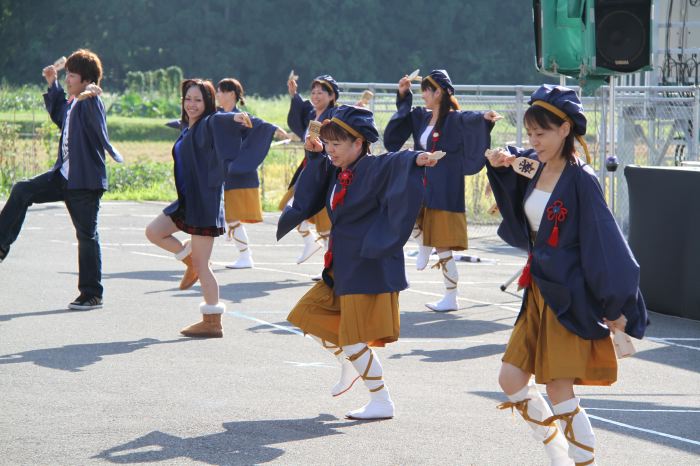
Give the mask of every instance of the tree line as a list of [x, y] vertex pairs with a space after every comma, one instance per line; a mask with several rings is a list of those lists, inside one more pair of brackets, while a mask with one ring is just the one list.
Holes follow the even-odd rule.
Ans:
[[133, 84], [134, 72], [180, 67], [186, 77], [201, 77], [216, 80], [229, 76], [240, 78], [249, 93], [267, 96], [286, 93], [286, 77], [292, 68], [300, 77], [301, 90], [315, 75], [330, 73], [339, 81], [368, 82], [397, 82], [402, 75], [420, 67], [424, 74], [432, 68], [446, 68], [456, 84], [534, 84], [546, 80], [535, 71], [531, 3], [523, 0], [474, 1], [464, 0], [442, 0], [433, 2], [422, 0], [192, 0], [66, 0], [59, 2], [48, 0], [0, 0], [0, 42], [4, 51], [0, 56], [0, 78], [8, 84], [41, 83], [41, 68], [78, 48], [89, 48], [101, 56], [105, 70], [104, 87], [121, 91]]

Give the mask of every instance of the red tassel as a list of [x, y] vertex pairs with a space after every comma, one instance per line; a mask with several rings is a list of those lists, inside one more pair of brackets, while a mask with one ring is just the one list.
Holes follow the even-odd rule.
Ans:
[[332, 236], [329, 240], [328, 249], [324, 255], [324, 269], [327, 269], [331, 267], [333, 259], [332, 246], [333, 248], [333, 239]]
[[341, 190], [335, 193], [334, 192], [333, 198], [331, 204], [331, 208], [333, 211], [336, 207], [336, 206], [343, 203], [346, 193], [347, 189], [344, 185]]
[[547, 241], [548, 244], [553, 247], [557, 247], [558, 246], [559, 234], [559, 230], [558, 225], [555, 224], [549, 237]]
[[518, 280], [518, 290], [524, 289], [529, 287], [531, 283], [531, 276], [530, 267], [532, 256], [530, 255], [526, 264]]

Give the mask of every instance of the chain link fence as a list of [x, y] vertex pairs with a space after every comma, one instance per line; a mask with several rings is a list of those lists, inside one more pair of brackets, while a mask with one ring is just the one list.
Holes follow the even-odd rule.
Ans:
[[[623, 230], [627, 231], [629, 206], [624, 167], [631, 164], [654, 166], [674, 166], [697, 163], [699, 144], [696, 128], [700, 125], [700, 89], [695, 86], [615, 86], [614, 139], [610, 135], [609, 86], [599, 88], [595, 95], [582, 97], [588, 120], [587, 142], [592, 158], [592, 165], [598, 174], [609, 204]], [[492, 147], [510, 144], [527, 148], [527, 137], [522, 121], [529, 96], [538, 86], [498, 86], [456, 85], [455, 96], [464, 110], [494, 110], [505, 116], [492, 131]], [[40, 172], [53, 161], [56, 148], [56, 132], [48, 121], [37, 118], [29, 127], [11, 131], [11, 125], [3, 124], [0, 140], [0, 175], [12, 182], [14, 178]], [[297, 142], [274, 147], [260, 171], [263, 202], [267, 210], [275, 210], [304, 154], [302, 144]], [[494, 203], [484, 171], [477, 175], [467, 177], [465, 194], [470, 237], [494, 236], [500, 217], [493, 209]], [[380, 136], [395, 110], [397, 83], [346, 83], [339, 83], [341, 90], [340, 103], [356, 104], [366, 89], [375, 94], [368, 107], [374, 112]], [[614, 173], [606, 170], [606, 158], [612, 152], [619, 158], [619, 168]], [[423, 105], [418, 85], [414, 87], [413, 105]], [[22, 167], [21, 174], [9, 169], [7, 157], [15, 158], [14, 166]], [[382, 137], [372, 148], [375, 154], [384, 151]]]
[[[588, 119], [588, 133], [585, 137], [591, 156], [591, 164], [598, 174], [609, 204], [623, 230], [627, 232], [629, 207], [627, 187], [624, 177], [624, 167], [631, 164], [654, 166], [675, 166], [698, 160], [698, 135], [694, 130], [700, 123], [700, 90], [696, 86], [660, 87], [636, 86], [615, 87], [614, 130], [614, 150], [611, 146], [609, 98], [611, 89], [606, 86], [598, 89], [594, 96], [584, 96], [582, 100]], [[527, 136], [522, 122], [530, 94], [539, 86], [496, 86], [456, 85], [455, 95], [463, 110], [495, 110], [505, 117], [496, 124], [491, 134], [493, 147], [509, 144], [527, 148]], [[467, 178], [465, 194], [470, 237], [493, 235], [501, 217], [489, 213], [494, 203], [484, 172]], [[365, 89], [375, 94], [368, 107], [373, 111], [381, 132], [395, 111], [397, 84], [385, 83], [339, 83], [341, 90], [340, 103], [355, 104]], [[613, 153], [618, 157], [619, 167], [615, 172], [607, 172], [605, 159]], [[414, 86], [413, 105], [424, 105], [419, 90]], [[384, 151], [381, 138], [373, 152]]]

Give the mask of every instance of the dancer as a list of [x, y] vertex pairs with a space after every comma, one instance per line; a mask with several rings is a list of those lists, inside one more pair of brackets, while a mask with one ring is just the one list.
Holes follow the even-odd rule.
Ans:
[[[146, 236], [154, 244], [174, 254], [175, 258], [185, 263], [187, 268], [180, 284], [180, 289], [187, 289], [200, 280], [204, 302], [200, 304], [200, 310], [203, 315], [202, 321], [184, 328], [180, 333], [192, 337], [223, 337], [221, 318], [226, 306], [219, 302], [219, 288], [209, 262], [215, 238], [224, 233], [224, 217], [221, 205], [226, 167], [239, 155], [241, 143], [241, 126], [250, 122], [245, 113], [216, 113], [214, 88], [211, 82], [197, 79], [186, 79], [181, 84], [183, 130], [173, 148], [174, 170], [178, 199], [165, 208], [146, 228]], [[191, 235], [191, 239], [182, 243], [173, 235], [178, 230]]]
[[384, 132], [384, 145], [389, 150], [399, 150], [412, 134], [415, 149], [447, 151], [447, 155], [435, 170], [425, 170], [426, 193], [424, 204], [411, 236], [418, 243], [419, 251], [416, 261], [416, 270], [422, 270], [427, 266], [432, 250], [436, 247], [439, 260], [433, 267], [442, 269], [445, 294], [439, 302], [425, 304], [430, 309], [439, 313], [458, 310], [457, 298], [458, 274], [452, 251], [464, 250], [468, 248], [464, 193], [465, 189], [464, 176], [478, 173], [484, 166], [483, 152], [490, 144], [490, 132], [494, 122], [501, 118], [495, 111], [481, 112], [461, 111], [454, 94], [454, 88], [446, 70], [434, 70], [420, 82], [425, 106], [412, 108], [411, 80], [406, 76], [400, 80], [397, 98], [397, 112], [393, 115]]
[[278, 225], [277, 238], [283, 237], [311, 213], [317, 212], [325, 206], [332, 221], [328, 250], [324, 261], [323, 279], [303, 296], [288, 316], [288, 320], [319, 342], [336, 356], [341, 364], [341, 378], [331, 391], [334, 396], [346, 393], [360, 376], [370, 392], [370, 402], [360, 409], [349, 412], [346, 417], [353, 419], [384, 419], [394, 417], [394, 406], [383, 378], [382, 366], [371, 346], [383, 346], [399, 338], [398, 292], [406, 288], [402, 247], [408, 238], [420, 208], [424, 189], [421, 178], [423, 173], [420, 167], [430, 167], [436, 164], [425, 152], [405, 151], [376, 156], [369, 154], [369, 145], [379, 139], [371, 110], [343, 105], [339, 107], [330, 121], [324, 122], [320, 132], [325, 148], [318, 138], [306, 138], [307, 165], [300, 175], [293, 203], [282, 213]]
[[[251, 117], [252, 129], [242, 129], [243, 140], [239, 156], [229, 166], [224, 186], [225, 212], [228, 233], [227, 239], [234, 242], [239, 252], [239, 258], [233, 263], [225, 267], [233, 269], [252, 268], [254, 265], [247, 232], [243, 224], [262, 222], [262, 208], [260, 198], [258, 168], [268, 153], [273, 137], [277, 139], [286, 139], [290, 136], [281, 128], [257, 118]], [[216, 101], [223, 112], [239, 113], [238, 104], [245, 105], [244, 87], [238, 80], [231, 78], [224, 78], [217, 84]]]
[[[305, 141], [310, 122], [315, 120], [321, 122], [332, 117], [336, 109], [336, 104], [339, 97], [339, 88], [335, 80], [329, 75], [320, 75], [311, 82], [311, 93], [310, 100], [303, 100], [297, 92], [298, 86], [294, 76], [287, 82], [289, 94], [292, 98], [287, 120], [289, 128], [303, 141]], [[328, 249], [328, 240], [331, 224], [328, 215], [324, 209], [318, 212], [313, 212], [309, 219], [303, 219], [297, 227], [298, 233], [302, 236], [304, 243], [304, 248], [301, 254], [297, 259], [298, 264], [303, 263], [322, 248]], [[290, 203], [294, 195], [296, 182], [307, 161], [306, 156], [297, 169], [290, 183], [288, 191], [278, 204], [281, 211]], [[318, 237], [310, 230], [310, 224], [314, 224]], [[319, 281], [321, 276], [317, 275], [313, 280]], [[318, 242], [319, 238], [323, 243], [322, 247]]]
[[111, 146], [108, 138], [104, 105], [99, 97], [78, 98], [91, 85], [99, 85], [103, 72], [100, 58], [94, 53], [84, 48], [71, 53], [65, 64], [66, 72], [65, 83], [69, 98], [58, 82], [56, 68], [50, 65], [43, 69], [43, 75], [48, 84], [48, 91], [44, 96], [45, 106], [52, 120], [61, 130], [57, 160], [51, 170], [34, 178], [16, 183], [0, 215], [0, 263], [6, 258], [11, 245], [18, 237], [29, 206], [36, 203], [64, 201], [75, 229], [78, 242], [79, 296], [67, 306], [72, 310], [89, 310], [103, 307], [103, 286], [101, 282], [102, 263], [98, 229], [98, 217], [101, 197], [108, 186], [106, 170], [105, 150], [117, 162], [123, 162], [121, 155]]
[[[501, 151], [488, 151], [488, 174], [503, 220], [498, 233], [509, 245], [529, 250], [529, 259], [518, 284], [525, 289], [522, 306], [502, 360], [499, 382], [510, 401], [499, 407], [517, 409], [542, 443], [553, 465], [594, 465], [595, 437], [589, 420], [573, 390], [574, 385], [610, 385], [617, 380], [617, 362], [609, 332], [622, 331], [641, 339], [647, 324], [647, 313], [639, 287], [639, 267], [605, 202], [603, 192], [593, 169], [578, 158], [574, 146], [574, 139], [581, 140], [586, 131], [586, 119], [579, 99], [573, 90], [558, 86], [544, 85], [532, 94], [524, 119], [532, 150], [525, 151], [508, 148], [515, 154], [537, 160], [541, 163], [532, 181], [508, 168], [514, 163], [515, 155]], [[551, 410], [531, 379], [534, 373], [536, 383], [545, 384], [552, 406]]]

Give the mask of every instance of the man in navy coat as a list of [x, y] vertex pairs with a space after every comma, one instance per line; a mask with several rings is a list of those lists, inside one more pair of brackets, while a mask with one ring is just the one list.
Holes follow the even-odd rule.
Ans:
[[64, 201], [76, 231], [79, 253], [79, 297], [69, 304], [70, 309], [85, 310], [103, 307], [103, 288], [101, 282], [101, 253], [97, 228], [100, 200], [107, 187], [105, 151], [117, 162], [123, 162], [122, 156], [111, 146], [108, 139], [104, 106], [100, 98], [85, 90], [90, 84], [99, 85], [102, 75], [102, 66], [99, 57], [90, 51], [82, 49], [73, 53], [65, 63], [66, 71], [65, 85], [69, 98], [57, 81], [57, 69], [53, 66], [44, 67], [43, 74], [49, 87], [44, 97], [45, 105], [53, 122], [61, 129], [57, 161], [51, 170], [34, 178], [16, 183], [5, 206], [0, 214], [0, 262], [7, 257], [11, 244], [17, 239], [29, 206], [36, 203]]

